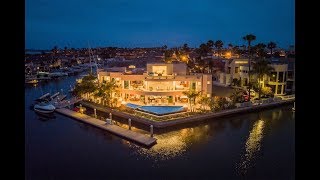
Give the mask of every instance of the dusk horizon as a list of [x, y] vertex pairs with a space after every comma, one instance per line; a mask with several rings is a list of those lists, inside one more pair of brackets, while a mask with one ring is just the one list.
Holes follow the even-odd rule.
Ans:
[[[239, 2], [235, 1], [225, 2], [219, 2], [203, 1], [199, 2], [189, 1], [180, 1], [172, 2], [168, 1], [154, 2], [151, 5], [148, 1], [142, 0], [133, 2], [119, 1], [97, 1], [93, 3], [82, 1], [73, 1], [63, 2], [59, 0], [54, 2], [39, 0], [26, 1], [25, 32], [25, 49], [51, 49], [55, 46], [61, 48], [68, 47], [72, 48], [101, 47], [158, 47], [166, 45], [170, 47], [182, 46], [185, 42], [191, 47], [198, 47], [201, 43], [205, 43], [209, 40], [223, 40], [225, 48], [229, 43], [241, 46], [247, 43], [241, 38], [248, 34], [254, 34], [257, 38], [253, 44], [262, 43], [275, 42], [279, 48], [287, 48], [295, 43], [294, 1], [289, 0], [257, 2], [249, 0]], [[76, 4], [76, 8], [72, 7]]]

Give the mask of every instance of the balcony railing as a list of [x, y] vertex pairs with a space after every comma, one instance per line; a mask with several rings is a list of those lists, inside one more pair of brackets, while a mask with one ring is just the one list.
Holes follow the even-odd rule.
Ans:
[[165, 79], [163, 80], [168, 79], [173, 79], [176, 77], [172, 76], [148, 76], [144, 79]]

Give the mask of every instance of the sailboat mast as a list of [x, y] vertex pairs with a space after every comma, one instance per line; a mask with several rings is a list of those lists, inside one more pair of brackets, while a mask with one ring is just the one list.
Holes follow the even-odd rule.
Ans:
[[89, 53], [90, 65], [91, 71], [90, 71], [92, 75], [92, 70], [91, 57], [91, 51], [90, 46], [88, 41]]

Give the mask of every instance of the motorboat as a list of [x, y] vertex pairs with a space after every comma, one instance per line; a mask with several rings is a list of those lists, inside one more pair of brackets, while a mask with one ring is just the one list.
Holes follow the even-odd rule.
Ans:
[[54, 112], [55, 108], [56, 110], [55, 106], [54, 106], [51, 104], [43, 102], [42, 102], [38, 104], [36, 104], [34, 105], [34, 109], [36, 112], [43, 113], [50, 113]]

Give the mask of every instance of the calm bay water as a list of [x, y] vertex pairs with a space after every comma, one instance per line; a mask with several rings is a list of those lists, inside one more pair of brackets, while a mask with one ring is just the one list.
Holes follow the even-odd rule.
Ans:
[[[25, 167], [26, 179], [34, 180], [39, 179], [43, 180], [48, 179], [86, 179], [90, 180], [99, 179], [295, 179], [295, 117], [290, 105], [264, 111], [209, 121], [162, 130], [157, 130], [155, 135], [158, 143], [149, 150], [98, 129], [58, 114], [51, 117], [46, 117], [36, 114], [30, 107], [32, 101], [47, 92], [53, 93], [63, 89], [66, 93], [70, 85], [74, 84], [76, 77], [66, 77], [65, 79], [53, 81], [48, 83], [25, 87]], [[144, 129], [139, 131], [147, 133]]]

